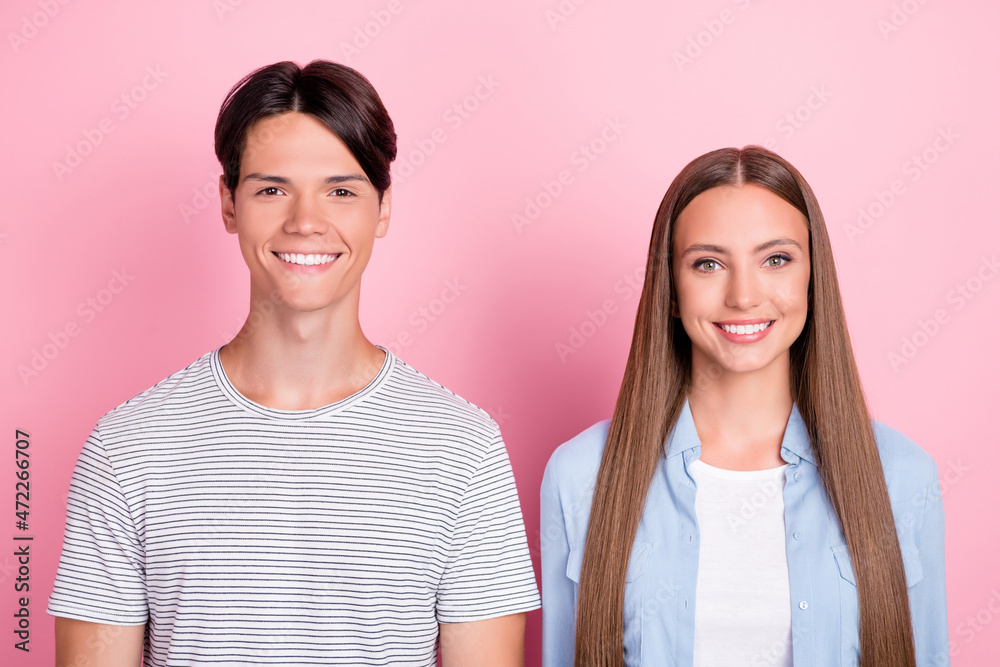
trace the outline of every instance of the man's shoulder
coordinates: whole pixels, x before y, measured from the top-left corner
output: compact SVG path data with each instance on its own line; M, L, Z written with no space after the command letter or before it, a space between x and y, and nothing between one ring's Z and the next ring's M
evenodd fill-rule
M486 411L399 359L395 357L391 376L382 394L382 402L395 411L417 415L425 415L433 420L435 426L444 429L455 428L469 430L490 438L497 437L499 433L499 428L496 422Z
M107 429L148 419L159 413L173 412L203 402L216 386L211 366L212 352L208 352L185 367L176 371L147 389L133 396L104 415L98 422L99 428Z

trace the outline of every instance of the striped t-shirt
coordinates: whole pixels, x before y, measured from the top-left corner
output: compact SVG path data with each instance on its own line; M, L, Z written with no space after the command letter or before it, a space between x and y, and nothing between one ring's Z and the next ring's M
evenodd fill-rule
M337 403L306 412L271 409L247 400L230 385L215 350L102 417L79 456L69 495L63 552L48 611L57 616L118 625L147 624L145 665L434 665L439 623L474 621L536 609L539 601L511 467L497 424L484 412L387 353L380 372L363 390Z

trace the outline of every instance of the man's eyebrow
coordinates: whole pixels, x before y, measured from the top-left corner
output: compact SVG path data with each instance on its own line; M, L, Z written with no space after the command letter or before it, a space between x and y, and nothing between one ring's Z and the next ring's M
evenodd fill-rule
M347 175L330 176L324 180L324 184L335 184L354 181L359 181L365 183L369 183L369 179L363 174L345 174Z
M290 183L290 180L282 176L253 172L244 176L242 180L247 181L251 180L286 185ZM345 174L341 175L331 176L324 179L323 183L327 185L358 181L368 183L369 179L362 174Z
M726 248L711 244L697 243L687 248L681 255L681 258L689 254L699 252L709 252L728 256L730 253ZM794 240L789 238L779 238L762 243L753 249L753 254L759 253L772 247L787 245L793 246L801 250L800 244Z
M270 175L257 172L253 172L245 175L242 180L245 181L253 180L281 184L288 184L289 180L283 177L275 175Z

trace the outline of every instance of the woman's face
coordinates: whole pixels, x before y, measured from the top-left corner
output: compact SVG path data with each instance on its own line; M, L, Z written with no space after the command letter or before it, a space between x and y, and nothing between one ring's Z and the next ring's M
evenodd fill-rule
M768 369L779 371L788 368L790 347L802 331L807 317L810 269L808 220L794 207L762 186L746 184L711 188L695 197L674 221L672 267L677 302L673 306L673 316L679 317L692 343L693 377L718 377L725 373L746 373Z

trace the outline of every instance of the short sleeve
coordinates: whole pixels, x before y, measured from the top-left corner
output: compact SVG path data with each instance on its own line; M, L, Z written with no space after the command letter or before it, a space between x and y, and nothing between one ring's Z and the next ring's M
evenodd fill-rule
M127 501L102 443L98 426L88 439L77 461L68 496L66 527L62 553L52 595L49 600L48 613L55 616L116 625L137 625L146 623L148 612L144 573L144 552Z
M440 581L437 596L437 620L441 623L469 622L529 611L540 607L540 600L526 539L521 510L509 459L498 428L482 459L474 471L460 505L448 556L448 563Z

